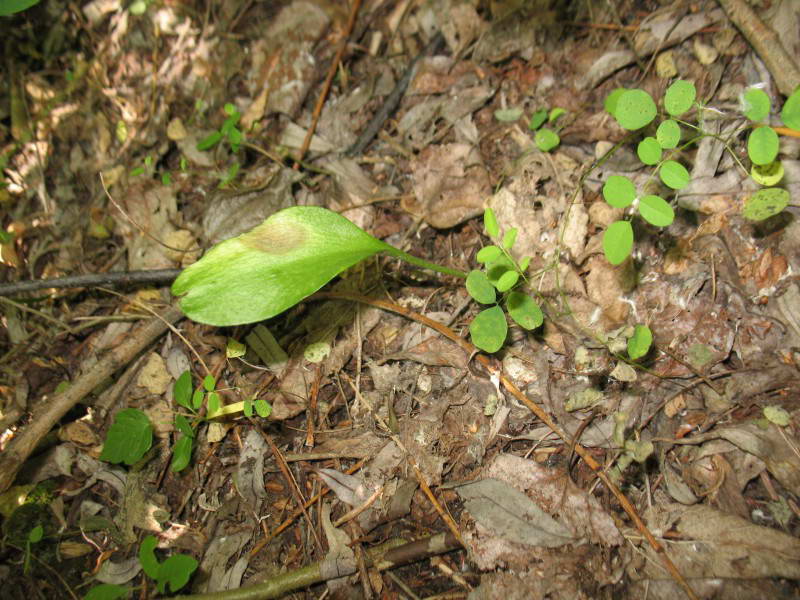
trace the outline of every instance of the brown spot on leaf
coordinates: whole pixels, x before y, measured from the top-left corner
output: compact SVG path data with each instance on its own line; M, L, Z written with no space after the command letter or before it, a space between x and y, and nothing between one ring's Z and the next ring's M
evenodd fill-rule
M241 240L244 245L269 254L278 255L284 255L303 245L306 241L308 236L307 230L299 223L286 223L280 224L268 221L258 226L243 236Z

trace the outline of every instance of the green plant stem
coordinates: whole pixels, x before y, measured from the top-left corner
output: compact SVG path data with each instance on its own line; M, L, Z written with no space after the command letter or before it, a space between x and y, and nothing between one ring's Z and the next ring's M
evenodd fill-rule
M467 273L459 270L432 263L414 256L396 248L389 246L385 250L387 253L399 259L414 265L437 272L461 278L466 280Z

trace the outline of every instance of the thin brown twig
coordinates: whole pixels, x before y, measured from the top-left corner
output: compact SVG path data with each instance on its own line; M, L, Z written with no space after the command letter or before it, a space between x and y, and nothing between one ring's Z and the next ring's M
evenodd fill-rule
M299 169L300 163L303 159L310 146L312 137L315 130L333 80L346 49L350 35L353 29L358 11L361 4L361 0L353 0L345 30L341 42L334 59L328 72L318 99L313 112L311 123L308 128L302 145L299 151L294 167L295 169Z
M0 296L8 296L54 288L95 288L103 286L123 286L143 284L164 284L171 283L180 273L181 269L158 269L150 270L102 273L94 273L82 275L36 280L30 280L0 284Z
M282 454L268 434L261 429L257 427L257 429L271 450L278 466L287 482L295 497L298 504L298 508L306 519L317 544L319 550L323 552L323 546L312 520L305 507L306 501L303 497L295 479L291 473L287 463L283 458Z
M312 506L329 492L331 488L327 487L314 496L299 507L276 528L256 544L256 546L250 551L249 556L251 559L261 551L271 540L284 531L306 510ZM353 474L363 467L367 460L363 458L345 472L348 474Z
M383 494L384 488L382 485L365 501L360 505L355 507L337 519L332 525L337 528L343 524L355 518L369 507Z

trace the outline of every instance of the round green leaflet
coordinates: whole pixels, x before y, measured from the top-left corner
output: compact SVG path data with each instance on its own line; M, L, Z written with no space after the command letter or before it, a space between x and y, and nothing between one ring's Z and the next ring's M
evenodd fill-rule
M531 330L537 328L543 324L544 316L538 304L529 296L520 292L514 291L508 294L506 301L506 307L511 318L519 325L527 330Z
M648 195L641 199L639 205L639 212L644 219L651 224L660 227L665 227L670 225L674 220L674 210L665 200L656 195Z
M766 118L769 114L771 105L769 96L762 89L754 87L750 87L742 94L742 102L743 112L746 117L753 121L760 121Z
M517 271L513 270L509 270L504 273L498 280L496 286L498 291L505 292L509 290L514 287L519 279L519 275Z
M778 184L783 177L785 172L782 162L777 160L767 165L752 165L751 170L751 177L758 183L765 186L773 186Z
M490 353L498 351L504 344L508 329L505 316L502 309L498 306L494 306L479 313L472 321L469 326L471 338L474 345L483 350Z
M633 244L633 232L631 224L626 221L616 221L608 227L603 237L603 250L608 261L613 265L621 264L631 253Z
M780 188L767 188L760 190L751 196L745 203L742 213L744 217L750 220L759 221L764 220L781 212L788 204L791 196L787 190Z
M652 166L658 163L661 158L662 152L662 147L655 138L648 136L643 139L637 146L637 154L642 163Z
M502 276L509 271L515 271L516 267L512 260L503 254L497 260L485 265L486 275L493 286L497 286Z
M616 109L614 115L620 125L627 130L637 130L649 124L655 117L657 113L657 108L651 96L643 90L639 89L627 90L621 94L617 102Z
M659 171L659 175L663 183L672 189L678 190L687 186L690 180L690 176L686 168L678 162L670 160L665 162L661 167Z
M559 107L555 107L548 113L548 122L553 123L556 121L567 112L564 108Z
M624 208L630 205L636 197L636 190L632 181L628 177L617 175L610 175L603 187L602 193L608 204L616 208Z
M534 131L540 128L547 118L547 111L544 109L540 109L532 115L531 119L528 126L530 131Z
M766 165L774 161L777 155L779 148L779 141L777 133L770 126L760 126L753 130L749 136L747 145L748 155L753 163L757 165Z
M498 247L494 245L490 245L483 248L478 252L476 256L476 260L480 263L486 263L494 261L498 259L502 254L502 250Z
M664 98L664 106L668 113L673 116L678 116L688 111L692 106L696 97L696 89L693 83L683 80L677 80L666 90Z
M545 127L538 130L535 135L535 142L538 148L543 152L549 152L558 146L560 142L560 138L555 132L550 129Z
M681 129L677 122L671 119L669 119L662 122L657 129L656 138L661 147L665 149L672 149L677 147L681 137Z
M792 129L800 131L800 87L797 87L789 97L783 107L781 113L781 119L786 126Z
M477 270L473 270L469 274L466 280L466 287L469 294L476 301L483 304L490 304L495 302L496 298L496 293L495 288L490 282L485 273Z
M650 348L653 338L651 330L647 326L641 325L636 325L632 336L627 340L627 348L629 356L632 360L636 360L646 355Z
M43 539L44 529L41 525L37 525L29 532L28 537L28 541L31 543L38 543Z

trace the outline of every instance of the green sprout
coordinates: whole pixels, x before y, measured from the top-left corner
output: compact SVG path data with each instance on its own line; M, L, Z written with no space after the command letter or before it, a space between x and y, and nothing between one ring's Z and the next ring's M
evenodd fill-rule
M216 389L216 378L209 374L203 378L201 387L193 389L191 372L187 370L178 377L173 388L173 396L176 403L188 411L189 417L179 413L174 415L174 425L180 436L173 447L173 455L171 469L175 472L179 472L186 468L191 461L196 427L202 422L241 412L250 418L254 410L261 418L266 418L271 414L272 408L268 402L262 399L250 399L222 406L220 394ZM205 417L201 417L200 410L203 405L207 406Z
M188 416L176 412L174 419L175 430L180 434L172 449L172 458L171 469L175 472L180 472L188 466L192 455L196 428L202 422L241 412L250 418L254 412L264 419L271 414L272 407L264 399L249 399L223 406L220 395L216 388L216 380L212 375L208 375L203 379L201 388L193 389L191 373L187 369L176 381L173 388L173 394L176 404L188 411ZM139 409L129 408L118 412L106 436L100 459L115 464L123 463L130 466L140 461L151 448L153 441L153 428L147 415ZM205 404L206 414L201 417L200 410Z
M528 123L529 130L534 133L534 141L537 147L543 152L549 152L556 148L560 143L560 138L557 132L561 129L555 125L557 120L567 112L564 108L556 107L550 110L542 109L537 110L532 116ZM513 108L499 109L494 112L494 118L501 122L516 122L522 117L524 113L522 108L515 107ZM542 127L546 123L551 127Z
M227 117L219 129L213 132L198 142L196 150L203 151L209 150L223 142L227 142L232 153L236 153L239 149L244 141L244 135L238 125L242 115L232 103L226 103L223 109ZM238 173L241 165L237 162L235 162L230 165L225 174L220 180L219 187L225 187L233 181Z
M538 148L543 152L549 152L557 147L560 143L560 139L558 132L560 128L555 126L556 121L567 112L564 108L556 107L548 111L545 109L540 109L533 114L528 125L529 130L535 132L534 137L534 141ZM546 123L552 127L548 127L542 126Z
M519 262L515 261L510 252L516 242L517 228L512 228L505 232L499 245L490 245L481 249L475 259L484 265L483 270L472 270L467 277L466 288L470 296L478 303L491 306L481 311L472 321L469 326L471 339L475 346L489 353L496 352L504 345L508 329L506 316L498 301L498 292L512 320L524 329L531 330L539 327L543 321L543 314L540 307L532 297L514 289L526 279L524 275L531 258L526 258ZM492 208L486 208L484 214L484 227L488 237L498 239L500 235L500 229Z
M147 576L155 581L159 594L163 595L167 593L167 586L172 594L179 591L186 585L198 566L198 561L191 556L179 553L171 556L162 562L159 561L155 553L158 542L157 537L148 534L141 542L138 555L140 565ZM116 600L128 596L131 591L128 587L112 584L101 584L93 588L84 596L82 600Z

